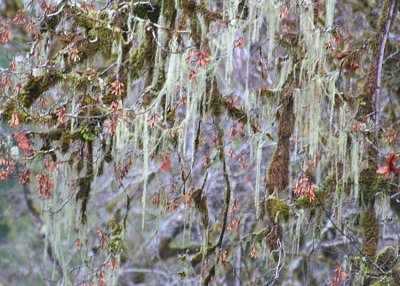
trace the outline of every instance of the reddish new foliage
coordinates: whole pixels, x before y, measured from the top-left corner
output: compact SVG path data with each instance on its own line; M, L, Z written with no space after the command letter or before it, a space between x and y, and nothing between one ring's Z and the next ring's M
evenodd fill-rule
M396 159L400 157L400 153L398 153L390 152L387 157L386 160L386 166L378 168L378 169L376 172L379 174L385 175L385 176L388 180L392 172L396 175L399 175L400 173L400 169L396 167Z
M25 134L21 133L13 133L13 135L16 140L18 144L18 146L23 152L31 150L31 145L30 141Z
M255 247L253 247L249 253L250 257L252 257L254 260L257 256L257 251Z
M20 123L19 119L18 114L14 111L11 116L11 118L9 122L11 127L14 128L16 128Z
M9 177L11 173L14 169L14 163L12 159L5 159L1 157L0 158L0 166L3 165L7 167L4 169L0 169L0 181L4 181L5 180Z
M238 37L236 41L235 42L235 47L237 48L241 48L244 44L244 38L242 37Z
M124 84L120 82L117 80L115 81L111 84L112 88L112 94L113 94L118 98L125 92L124 88Z
M30 182L30 170L28 169L24 169L26 170L21 171L19 175L19 183L24 185L25 184L29 184Z
M108 243L108 241L107 241L105 233L101 230L97 230L97 234L99 239L100 245L102 247L106 246Z
M36 183L38 190L38 191L40 194L41 199L47 199L51 198L52 194L52 190L51 192L52 187L52 183L48 175L46 174L41 173L36 176Z
M293 190L295 194L299 197L303 195L304 197L308 198L310 202L313 202L315 198L315 192L317 188L315 184L311 182L309 177L305 176L303 176L297 180L296 181L292 187Z
M6 21L1 21L0 24L0 42L3 43L8 43L10 39L10 33L8 25Z
M169 170L171 166L170 151L167 151L166 155L162 164L160 168L161 170L165 172Z
M25 15L24 14L21 10L18 10L18 11L16 15L13 20L16 24L25 24L27 20L26 19Z
M59 124L63 124L65 120L66 116L66 110L65 106L58 108L56 113L57 115L57 121Z
M341 281L342 282L345 281L346 275L346 274L343 268L339 263L335 268L335 273L334 275L328 283L328 286L339 286Z

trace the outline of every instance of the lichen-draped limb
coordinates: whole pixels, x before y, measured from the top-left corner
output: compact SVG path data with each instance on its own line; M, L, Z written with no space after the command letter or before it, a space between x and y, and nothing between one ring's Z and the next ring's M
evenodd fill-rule
M75 61L69 60L68 57L70 51L68 46L58 52L45 66L43 71L38 75L31 74L21 88L16 99L25 110L29 109L34 102L44 93L65 79L67 79L67 76L77 65L86 61L102 50L103 47L109 45L109 41L115 31L113 31L109 28L100 26L93 27L89 25L87 31L88 35L93 29L96 39L92 39L89 37L79 40L74 43L78 50L79 59ZM12 112L16 108L14 100L9 99L2 108L4 111L5 119L10 119ZM82 12L79 14L73 14L77 22L81 18L86 19L86 14ZM63 11L67 16L70 10L65 8ZM65 66L60 67L60 60L65 62ZM75 39L71 37L69 44L73 43ZM47 18L45 19L49 20L52 18Z

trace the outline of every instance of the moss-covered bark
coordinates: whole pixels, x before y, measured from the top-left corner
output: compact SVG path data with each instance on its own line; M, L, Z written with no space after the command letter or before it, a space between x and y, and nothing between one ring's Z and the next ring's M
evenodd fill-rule
M376 215L374 208L371 207L361 213L360 221L360 225L362 230L363 238L363 253L367 256L373 259L376 253L378 245L379 239L379 221Z
M289 79L287 85L280 94L282 105L279 115L278 136L278 144L275 151L267 173L267 189L270 194L276 190L282 193L289 183L289 172L290 150L290 138L293 132L295 120L294 109L293 91L295 87L294 83Z

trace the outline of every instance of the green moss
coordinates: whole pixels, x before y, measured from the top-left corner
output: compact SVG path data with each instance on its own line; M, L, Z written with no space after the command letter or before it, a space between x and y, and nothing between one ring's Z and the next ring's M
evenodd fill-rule
M152 6L148 5L138 5L134 6L133 10L133 14L140 18L149 20L153 23L157 23L160 15L160 8L158 5L154 5L154 3Z
M363 235L363 250L364 254L370 257L374 257L376 252L379 240L379 221L376 215L374 208L372 207L361 213L360 222L361 227Z
M87 197L90 191L91 185L91 178L84 177L78 179L78 183L79 191L76 196L76 200L82 199Z
M163 3L163 14L165 18L167 23L169 23L169 27L172 29L174 29L175 20L177 15L177 12L175 8L175 0L164 0Z
M115 95L112 94L111 90L110 90L108 91L107 91L105 95L102 98L102 102L107 105L110 105L115 99Z
M62 153L64 153L68 152L70 145L70 143L72 136L70 133L65 133L61 136L60 141L60 146Z
M392 270L394 272L392 273L394 281L400 281L400 262L397 262L397 263Z
M106 207L106 209L108 213L112 213L116 206L118 205L117 201L112 201L108 202L108 203Z
M113 41L117 36L118 38L119 34L113 34L117 32L114 29L114 31L109 28L97 28L92 30L88 33L90 39L98 39L98 41L92 42L90 42L86 44L80 49L79 48L79 53L81 53L82 52L84 57L93 55L99 52L109 52L111 49L111 45Z
M98 168L97 172L97 176L99 177L103 175L104 173L104 160L101 160L101 161Z
M383 176L378 176L378 177L375 183L375 187L377 191L383 191L387 190L390 186L389 181Z
M209 212L207 202L207 197L202 195L202 189L197 189L192 193L191 197L197 210L200 214L202 223L206 230L207 226L208 228L209 220Z
M109 144L108 146L107 144L107 151L106 151L104 156L104 160L109 163L112 162L113 158L112 153L113 144Z
M82 157L80 157L77 163L77 170L78 174L81 172L84 166L84 161ZM71 156L72 158L72 155Z
M266 201L266 207L267 213L269 217L272 221L277 221L282 220L286 221L289 219L290 213L290 209L288 205L282 200L274 197L273 196L269 196Z
M64 130L60 128L58 128L53 130L42 132L39 135L42 139L47 140L53 141L60 140L60 139L64 133Z
M207 9L206 2L201 2L201 4L200 4L195 7L195 11L202 14L203 15L206 26L209 27L210 23L214 22L214 21L223 19L223 17L220 13L214 12L211 11Z
M362 261L361 257L357 256L354 256L350 258L350 279L353 280L355 279L356 275L358 275L360 272L361 267L362 263Z
M238 11L237 16L243 18L241 19L246 19L248 16L249 12L249 8L247 4L248 4L246 0L242 0L239 4L238 7Z
M96 138L96 129L92 126L88 124L84 124L86 125L82 125L79 129L79 133L80 133L83 140L89 142L94 141Z
M150 68L154 63L152 61L155 55L156 48L156 44L151 35L149 35L144 38L144 40L138 48L131 57L130 60L131 65L129 68L132 73L133 78L134 77L138 77L140 75L140 71L143 71L143 68L146 67L146 66ZM149 65L146 65L146 63L149 63Z
M375 282L372 284L370 285L373 286L394 286L397 284L394 284L394 280L392 278L388 277L383 277L385 278L380 278L380 280Z
M335 193L337 187L336 184L336 173L332 174L332 175L328 176L324 182L315 192L316 199L312 202L307 198L303 196L297 199L296 204L296 208L309 208L318 205L319 202L325 202L328 198L330 195Z
M29 108L37 98L39 98L42 93L48 90L53 86L63 79L63 73L57 69L52 67L47 69L41 76L30 76L26 84L22 88L19 100L22 106Z
M195 255L193 257L190 262L193 267L200 263L202 261L203 257L203 252L201 251L199 252Z
M69 7L71 14L75 15L74 19L75 23L75 27L85 28L85 29L89 30L93 28L96 24L95 20L91 18L92 14L93 13L87 14L89 13L82 13L82 10L77 7L71 6Z
M19 118L20 124L29 123L27 114L18 108L16 108L14 101L8 100L1 109L2 113L1 119L5 121L9 121L11 118L13 113L15 112Z
M113 253L115 255L120 254L123 248L123 244L122 237L115 237L107 244L109 253Z
M385 26L386 22L389 15L390 4L391 2L390 0L386 0L384 3L384 6L382 8L381 15L379 19L379 28L383 33Z
M361 171L360 176L359 182L362 202L367 206L370 206L374 204L375 200L375 196L377 191L376 187L376 183L378 178L378 176L376 172L377 166L374 164L368 168Z
M89 193L90 195L92 177L90 176L86 176L88 177L83 177L78 179L78 184L79 190L76 196L76 201L81 201L81 222L82 224L86 224L87 220L87 205L89 198Z
M362 286L370 286L374 284L374 283L379 281L379 274L375 271L368 267L364 270L363 275L362 282Z
M370 285L373 286L391 286L389 284L381 282L382 281L376 281L378 282L374 282L374 283Z
M270 230L270 228L264 228L262 229L254 232L246 236L241 240L246 241L250 240L255 242L260 241L262 241L268 234Z
M379 251L376 257L376 264L380 266L383 270L387 271L391 269L394 265L395 264L398 251L393 247L389 246L388 246Z
M309 199L303 196L299 198L298 198L296 202L296 208L303 209L308 208L314 205L313 204L313 203L309 201Z

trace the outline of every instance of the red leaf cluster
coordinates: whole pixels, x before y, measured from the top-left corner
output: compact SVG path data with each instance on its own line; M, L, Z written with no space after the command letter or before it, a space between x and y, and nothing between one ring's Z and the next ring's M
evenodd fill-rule
M125 92L124 88L124 84L120 82L118 80L114 81L111 85L112 89L112 94L113 94L118 98Z
M101 247L105 247L108 243L106 236L104 232L105 231L103 231L99 229L98 231L97 229L97 234L99 239L100 245Z
M24 185L25 184L29 184L30 182L30 171L29 169L25 169L19 173L19 183Z
M9 177L11 173L14 169L14 164L13 160L9 159L5 159L1 157L0 158L0 165L3 165L7 167L4 169L0 169L0 181L4 181L5 180Z
M47 199L51 198L52 194L52 192L51 190L53 185L48 175L46 174L41 173L36 176L36 183L38 190L38 191L40 194L41 199Z
M26 18L24 14L21 10L18 10L18 11L16 15L13 20L16 24L25 24L27 22Z
M257 251L255 247L253 247L249 253L250 257L254 259L257 257Z
M199 49L201 50L191 50L188 54L186 58L187 63L188 62L192 60L192 58L195 58L196 62L196 66L199 67L206 65L209 61L209 57L207 53L204 49Z
M20 121L17 113L14 111L11 116L11 120L10 118L9 123L12 128L16 128L20 123Z
M132 167L133 163L131 159L130 159L126 161L124 165L119 168L118 173L118 179L121 180L125 179L127 176Z
M10 34L9 27L6 21L1 21L0 24L0 42L3 43L8 43L10 39Z
M328 286L339 286L340 284L340 282L345 281L346 275L346 273L343 268L339 263L335 268L335 273L334 275L328 283Z
M18 146L23 152L31 150L31 145L30 141L26 135L22 133L13 133L13 135L17 142Z
M292 188L297 197L303 196L309 199L310 202L313 202L315 198L315 192L317 188L315 184L311 182L310 178L306 176L303 176L297 180L296 181L293 185Z

